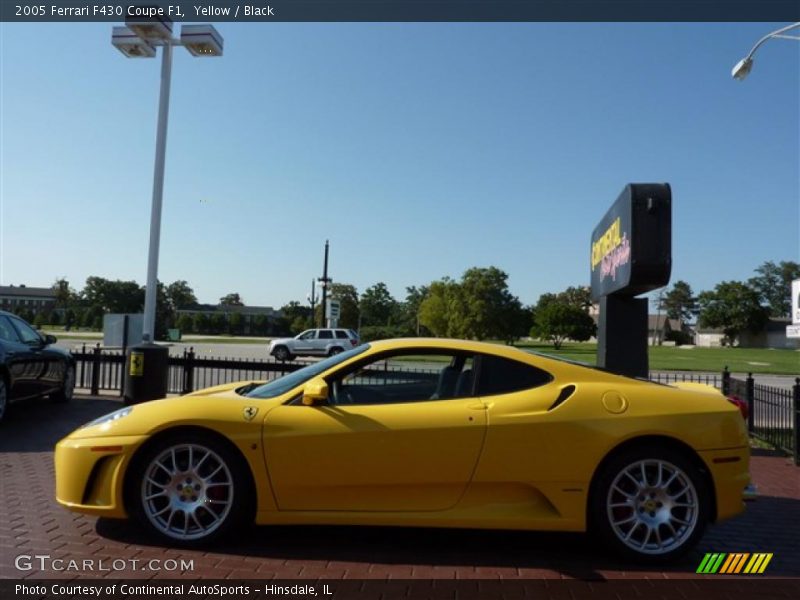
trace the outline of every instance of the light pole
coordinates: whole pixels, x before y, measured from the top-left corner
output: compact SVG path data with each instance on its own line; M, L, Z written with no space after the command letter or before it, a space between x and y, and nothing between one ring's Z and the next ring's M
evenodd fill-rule
M157 288L157 282L166 144L172 63L172 50L174 46L183 46L195 57L221 56L223 52L223 39L211 24L182 26L180 38L172 37L172 21L166 17L133 17L126 20L126 27L113 27L111 43L129 58L155 58L157 45L162 47L162 58L152 200L149 248L142 339L146 343L154 341Z
M800 22L781 28L766 35L757 42L745 58L739 61L732 69L732 77L740 81L745 79L752 69L753 61L753 57L758 48L769 39L787 39L800 41L800 36L792 35L788 35L785 33L791 30L800 28Z
M112 44L128 58L154 58L158 46L162 47L162 57L154 171L145 301L142 334L143 345L131 347L127 356L124 374L124 397L126 404L165 397L168 389L169 357L168 347L154 345L157 296L157 278L165 162L165 158L173 46L184 46L194 57L221 56L223 51L223 39L211 24L182 26L180 37L175 39L172 34L172 20L163 16L150 17L128 17L125 27L114 27L112 33Z

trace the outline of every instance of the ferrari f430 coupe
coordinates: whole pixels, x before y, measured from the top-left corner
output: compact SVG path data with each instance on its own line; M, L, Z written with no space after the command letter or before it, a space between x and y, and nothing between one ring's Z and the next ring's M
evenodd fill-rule
M410 339L375 342L354 348L265 383L240 382L123 408L83 426L58 443L55 455L57 501L70 510L107 517L132 518L168 544L181 546L204 545L246 524L332 524L478 528L595 532L613 549L629 558L653 562L676 558L697 543L708 523L728 519L744 511L743 496L750 483L748 438L740 407L710 386L695 384L663 385L497 345L467 341Z

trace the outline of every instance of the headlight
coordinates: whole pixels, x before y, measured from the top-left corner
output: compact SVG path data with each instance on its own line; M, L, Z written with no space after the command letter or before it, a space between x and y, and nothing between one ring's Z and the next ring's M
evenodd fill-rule
M134 407L127 407L102 416L90 422L83 425L82 428L90 427L112 422L122 418L130 414Z

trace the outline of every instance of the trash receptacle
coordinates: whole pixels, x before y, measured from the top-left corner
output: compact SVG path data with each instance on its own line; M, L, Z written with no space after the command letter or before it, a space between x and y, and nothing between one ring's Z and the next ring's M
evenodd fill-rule
M169 350L165 347L150 343L144 343L129 348L126 357L126 373L124 389L124 401L126 405L133 404L166 397L168 388L169 358Z
M167 330L167 337L168 341L177 342L181 341L181 330L176 328L172 328Z

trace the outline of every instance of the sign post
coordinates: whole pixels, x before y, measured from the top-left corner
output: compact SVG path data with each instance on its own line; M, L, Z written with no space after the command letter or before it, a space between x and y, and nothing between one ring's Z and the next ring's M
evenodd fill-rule
M792 280L791 289L791 306L792 324L786 326L786 334L787 338L800 338L800 279Z
M668 285L671 271L671 190L669 184L628 184L594 230L591 239L590 259L592 300L599 302L597 365L610 371L634 377L647 377L649 370L647 347L648 325L648 301L635 296Z

